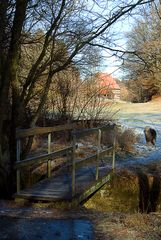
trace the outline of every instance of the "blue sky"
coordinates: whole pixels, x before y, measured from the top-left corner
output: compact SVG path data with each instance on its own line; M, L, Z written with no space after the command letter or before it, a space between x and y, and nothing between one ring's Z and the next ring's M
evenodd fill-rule
M116 45L116 49L126 50L126 33L130 31L131 30L135 20L138 16L137 13L134 15L128 16L128 14L125 18L123 15L122 19L121 19L114 24L111 29L114 34L114 40L113 40ZM120 66L122 62L117 58L111 55L113 54L108 51L103 50L102 55L104 56L104 60L101 65L102 66L98 66L96 70L109 73L109 74L113 74L111 75L118 78L123 78L124 74L120 68ZM107 10L107 7L106 10L107 12L110 11L110 5L116 10L117 9L119 5L119 1L108 1L107 0L109 9ZM96 5L95 7L95 11L100 10ZM89 0L89 3L91 3L91 0ZM125 1L124 1L125 3L127 2Z
M112 56L111 57L112 53L105 51L103 51L104 61L100 71L107 72L113 76L119 78L123 78L124 73L123 72L120 68L122 61L117 58L118 57ZM121 22L118 22L115 27L116 35L116 36L120 36L115 40L117 50L118 49L125 50L126 48L126 33L130 31L132 28L132 24L133 26L134 19L130 18L132 19L126 19Z

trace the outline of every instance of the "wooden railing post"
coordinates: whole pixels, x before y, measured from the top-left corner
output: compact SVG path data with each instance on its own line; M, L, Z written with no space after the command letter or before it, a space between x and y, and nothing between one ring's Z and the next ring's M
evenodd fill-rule
M97 148L97 153L96 168L96 178L95 176L96 180L98 180L99 174L99 161L100 159L99 160L100 156L101 140L101 131L102 130L98 129L98 133Z
M32 186L33 182L32 177L32 167L29 167L29 186Z
M47 170L48 178L51 177L51 159L49 159L47 163ZM49 133L48 136L48 154L52 153L51 152L51 133Z
M113 149L112 162L112 169L114 172L115 166L115 158L116 144L116 127L114 127L113 132L114 130L113 137Z
M20 177L21 178L20 174L20 170L18 169L17 168L16 175L17 175L16 178L17 194L18 193L20 192L21 185L20 181L21 181ZM19 140L18 138L16 145L17 143L16 149L17 147L16 152L16 161L19 162L20 160L21 146L20 138Z
M75 179L76 175L75 177L76 173L75 175L76 168L75 159L76 155L75 157L76 143L76 137L73 133L72 140L72 144L73 148L72 151L72 198L75 194L75 185L76 183Z

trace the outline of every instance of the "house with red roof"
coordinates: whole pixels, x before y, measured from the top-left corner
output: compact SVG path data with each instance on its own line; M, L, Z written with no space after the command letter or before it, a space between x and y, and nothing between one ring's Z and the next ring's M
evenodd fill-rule
M120 87L117 83L115 78L113 78L110 74L106 73L96 73L96 75L95 76L98 83L99 89L100 87L99 95L105 97L107 97L109 99L119 100L120 98Z

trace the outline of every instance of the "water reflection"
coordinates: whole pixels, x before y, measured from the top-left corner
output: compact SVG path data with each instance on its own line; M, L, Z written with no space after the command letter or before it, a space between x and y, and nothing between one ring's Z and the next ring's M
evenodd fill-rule
M20 219L7 218L3 219L0 219L0 239L4 239L11 240L9 239L22 240L39 240L92 240L93 238L93 232L91 222L87 220L66 220L32 219Z

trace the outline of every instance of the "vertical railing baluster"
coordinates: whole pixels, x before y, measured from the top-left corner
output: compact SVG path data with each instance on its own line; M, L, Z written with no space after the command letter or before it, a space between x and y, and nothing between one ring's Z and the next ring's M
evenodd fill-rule
M32 186L32 181L33 183L32 178L32 167L30 165L29 170L29 186Z
M76 146L76 137L73 133L72 140L72 144L73 148L72 151L72 197L74 197L75 193L75 187L76 189L75 185L76 183L75 176L76 178L76 174L75 170L76 172L75 160L76 154L75 156Z
M116 144L116 127L114 126L113 132L114 130L113 137L113 149L112 162L112 169L114 172L115 166L115 158Z
M96 180L98 180L99 174L99 161L100 159L99 160L100 156L101 140L101 131L102 130L98 129L98 133L97 148L97 153L96 168L96 177L95 175Z
M47 163L47 170L48 178L51 177L51 159L49 159ZM48 136L48 154L52 153L51 152L51 133L49 133Z
M20 160L21 146L20 138L19 140L18 138L16 145L17 143L16 150L16 161L19 162ZM21 181L20 177L21 178L20 170L18 168L16 172L17 177L16 178L17 192L18 194L20 191L21 185L20 181Z

